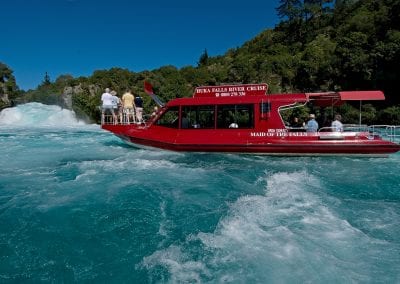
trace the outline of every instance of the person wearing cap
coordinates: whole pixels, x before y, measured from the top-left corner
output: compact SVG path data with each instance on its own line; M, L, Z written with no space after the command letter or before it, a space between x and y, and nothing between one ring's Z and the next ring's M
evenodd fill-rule
M341 132L343 132L343 124L341 122L341 115L337 114L336 116L335 114L335 120L333 121L331 125L332 129L332 131Z
M306 126L307 132L317 132L319 127L318 123L315 119L315 115L314 114L310 114L309 117L310 118L309 121L308 121Z

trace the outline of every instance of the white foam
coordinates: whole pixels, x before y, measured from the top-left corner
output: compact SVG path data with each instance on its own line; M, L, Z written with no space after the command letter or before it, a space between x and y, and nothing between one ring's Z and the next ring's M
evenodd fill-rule
M97 171L93 169L88 169L90 170L85 171L82 173L76 176L75 180L77 181L85 179L90 179L88 178L94 177L96 176L98 172Z
M317 267L322 275L322 279L318 276L313 280L332 279L343 280L359 279L360 275L355 276L354 270L361 265L352 260L359 259L363 251L358 247L366 245L369 241L359 230L352 227L346 220L342 219L325 204L326 200L318 193L324 189L320 181L303 170L303 172L266 174L265 178L267 186L264 195L242 196L232 203L226 215L219 222L214 232L210 233L201 232L193 236L188 236L186 243L179 247L172 246L166 249L158 251L144 260L145 267L152 269L158 265L167 268L173 279L179 281L185 281L189 278L181 278L183 270L188 275L198 275L199 270L206 271L214 267L226 267L226 263L233 264L229 281L238 282L249 280L249 275L244 275L234 266L247 267L255 272L258 277L273 281L279 279L288 282L310 280L309 276L314 274ZM185 254L184 247L190 247L191 242L200 241L204 246L204 250L213 252L211 257L205 257L193 267L188 265L190 257ZM217 282L227 278L225 268L222 275L215 273L213 280ZM343 276L343 271L349 272Z
M166 202L164 201L160 204L160 208L161 214L162 219L159 225L159 227L158 234L164 237L167 237L168 233L167 228L168 223L167 219L166 210L165 212L166 206Z
M171 276L168 280L173 283L191 283L195 282L197 283L201 283L202 276L211 276L207 268L202 262L190 260L189 256L181 251L180 247L173 245L166 249L158 251L153 254L149 256L144 258L140 265L141 267L146 269L151 270L159 266L166 268Z
M27 103L10 108L5 109L0 112L0 126L19 126L40 127L81 126L86 124L82 121L77 119L75 114L72 110L62 109L61 107L54 105L46 105L39 103Z

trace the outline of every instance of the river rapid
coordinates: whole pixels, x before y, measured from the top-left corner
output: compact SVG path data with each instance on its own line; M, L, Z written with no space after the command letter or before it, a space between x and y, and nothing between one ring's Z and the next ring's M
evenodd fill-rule
M26 282L197 283L400 283L400 153L385 158L309 157L276 157L230 154L180 153L136 149L126 145L118 138L94 125L77 120L73 112L54 106L31 103L3 110L0 117L0 282Z

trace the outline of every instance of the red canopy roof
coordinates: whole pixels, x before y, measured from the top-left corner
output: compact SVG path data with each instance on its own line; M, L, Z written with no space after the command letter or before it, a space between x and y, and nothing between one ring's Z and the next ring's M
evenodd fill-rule
M332 92L310 93L306 93L307 101L313 101L316 105L323 106L327 106L340 105L346 101L355 100L359 101L368 100L383 100L385 99L384 95L382 91L345 91L341 92Z
M342 100L383 100L385 99L384 95L382 91L346 91L342 92L339 92L340 98Z

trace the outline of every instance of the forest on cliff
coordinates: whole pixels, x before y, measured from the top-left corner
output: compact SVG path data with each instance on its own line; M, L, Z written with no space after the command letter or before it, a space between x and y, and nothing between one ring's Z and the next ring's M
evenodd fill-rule
M153 84L155 92L165 101L178 97L191 96L195 87L203 85L213 85L239 83L268 83L270 93L309 92L351 90L365 90L378 89L384 91L386 98L384 104L363 104L363 115L368 123L381 123L400 124L400 95L398 91L400 56L400 0L281 0L276 10L282 21L272 29L267 29L241 46L227 50L225 54L213 57L209 56L206 48L199 58L197 66L187 66L180 68L165 66L149 71L135 72L117 67L106 70L95 70L91 76L75 78L68 74L60 76L52 81L47 73L43 81L35 90L23 91L18 88L12 70L6 63L0 63L0 95L8 94L9 102L21 103L35 101L50 104L57 104L71 108L78 114L94 121L98 121L101 92L107 87L116 90L120 95L128 88L145 99L145 109L151 109L152 101L144 94L143 85L145 79ZM346 105L340 110L350 123L357 119L356 106ZM3 98L0 102L0 108L10 104Z

